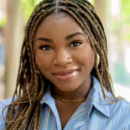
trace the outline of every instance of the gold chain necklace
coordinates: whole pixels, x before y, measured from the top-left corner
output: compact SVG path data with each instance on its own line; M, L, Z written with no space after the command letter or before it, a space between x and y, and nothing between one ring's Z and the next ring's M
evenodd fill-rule
M52 96L56 99L58 99L64 102L70 103L74 103L80 101L85 101L86 99L87 98L74 100L69 100L63 99L57 96Z

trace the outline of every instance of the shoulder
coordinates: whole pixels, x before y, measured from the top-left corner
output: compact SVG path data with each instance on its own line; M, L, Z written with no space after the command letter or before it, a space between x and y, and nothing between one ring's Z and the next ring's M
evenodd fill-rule
M5 121L4 122L3 116L6 117L7 109L5 109L5 110L4 109L7 105L11 104L12 101L12 97L4 100L2 102L0 102L0 130L3 130L5 125ZM4 111L3 110L4 110Z
M115 104L111 105L109 105L109 108L110 116L112 119L117 121L119 126L121 127L121 125L125 127L124 128L130 129L130 102L127 101L123 99L119 99L121 100L117 100Z
M123 99L122 100L118 100L116 105L116 107L117 105L116 110L118 110L119 118L118 120L121 122L125 122L124 123L123 125L126 127L124 128L130 129L130 102L127 101Z
M123 113L127 113L127 115L129 118L130 120L130 102L128 102L128 101L124 99L121 99L117 101L116 104L117 108L120 108L120 111ZM129 123L130 123L130 122L129 121Z
M8 98L0 102L0 105L4 106L3 105L7 106L7 105L11 104L12 100L12 97Z
M107 122L114 122L115 126L119 126L119 128L122 128L123 125L124 127L125 128L130 130L130 102L127 101L123 99L118 99L115 103L111 103L115 100L116 100L111 93L112 92L110 92L105 89L105 94L109 97L113 97L111 98L107 98L107 99L110 103L107 102L104 98L101 88L100 82L95 78L93 78L94 80L95 85L94 86L94 90L96 91L95 94L95 99L94 97L96 104L95 108L96 106L98 109L99 110L105 114L103 115L107 115L108 116L107 120L109 121Z
M121 100L117 100L117 103L121 105L129 106L130 104L130 102L124 99L119 99Z
M130 102L128 102L128 101L124 99L121 99L117 101L116 104L117 108L120 108L120 112L121 110L123 113L127 113L129 117L130 120Z

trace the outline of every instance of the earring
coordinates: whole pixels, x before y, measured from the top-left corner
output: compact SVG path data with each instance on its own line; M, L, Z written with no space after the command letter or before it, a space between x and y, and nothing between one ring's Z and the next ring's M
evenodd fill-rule
M96 65L99 66L100 61L100 57L98 53L97 54L97 61Z

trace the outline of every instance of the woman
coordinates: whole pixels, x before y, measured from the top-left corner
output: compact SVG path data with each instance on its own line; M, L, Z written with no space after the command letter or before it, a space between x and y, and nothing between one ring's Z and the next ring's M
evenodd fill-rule
M36 8L31 16L27 25L23 44L21 54L20 64L16 89L12 100L8 99L1 102L1 111L3 110L3 117L5 117L5 121L1 118L2 123L1 125L1 129L12 130L27 130L25 129L34 130L86 130L126 130L130 129L130 103L122 99L115 97L112 86L112 81L109 72L107 54L107 42L103 27L92 5L88 2L84 0L64 0L60 1L56 0L43 0ZM2 109L8 104L8 106L4 110Z

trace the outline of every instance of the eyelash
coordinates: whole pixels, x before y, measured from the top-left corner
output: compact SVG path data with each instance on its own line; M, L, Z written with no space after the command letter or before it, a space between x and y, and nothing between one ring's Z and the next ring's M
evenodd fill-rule
M71 46L73 44L74 45L75 43L78 43L78 46L80 46L82 43L81 41L75 41L70 44L70 47L75 47L75 46ZM77 46L76 47L77 47Z
M70 47L77 47L80 46L83 43L81 41L75 41L70 44ZM45 51L52 50L51 46L48 45L42 45L38 48ZM74 46L71 46L71 45L74 45ZM45 48L47 48L45 49ZM77 45L76 44L77 44ZM76 46L75 45L76 45ZM44 49L43 49L44 48ZM50 48L51 48L51 49Z
M42 45L38 48L45 51L49 50L53 50L51 49L42 49L45 48L52 48L48 45Z

